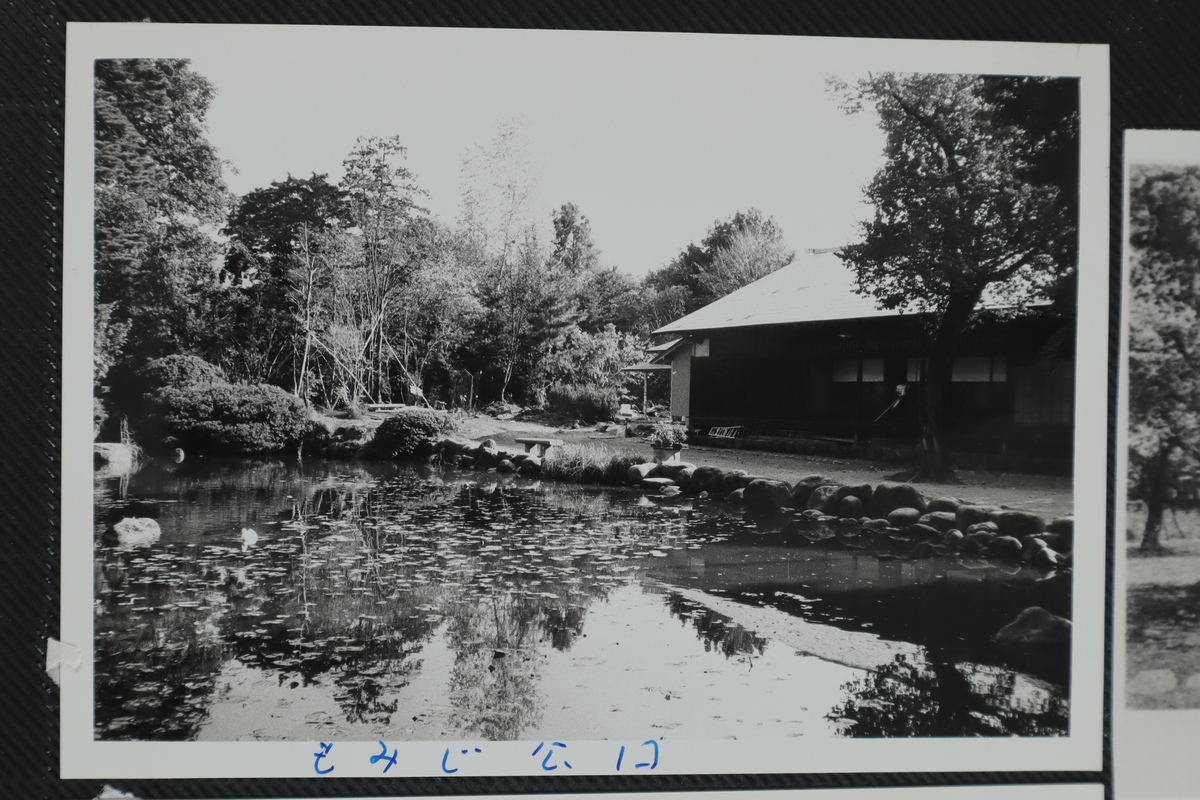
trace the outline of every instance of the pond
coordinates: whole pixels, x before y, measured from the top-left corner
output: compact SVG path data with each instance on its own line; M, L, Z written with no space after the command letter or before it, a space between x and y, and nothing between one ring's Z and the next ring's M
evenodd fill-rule
M889 553L783 538L777 524L752 521L738 508L691 498L646 498L636 489L582 487L407 464L307 461L302 464L195 458L181 464L151 464L130 476L96 480L95 618L96 738L106 740L508 740L617 738L646 730L681 739L867 736L1064 735L1068 720L1067 652L1034 658L998 650L989 637L1029 605L1069 616L1070 577L1008 571L946 557L910 560ZM125 516L155 517L162 537L142 547L113 546L102 534Z

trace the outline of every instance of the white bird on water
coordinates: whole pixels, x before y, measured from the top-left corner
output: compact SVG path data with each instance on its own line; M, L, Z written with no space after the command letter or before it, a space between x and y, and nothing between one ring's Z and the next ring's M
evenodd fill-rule
M242 548L243 552L247 551L253 546L257 544L259 536L256 531L251 528L242 528L241 534L242 540Z

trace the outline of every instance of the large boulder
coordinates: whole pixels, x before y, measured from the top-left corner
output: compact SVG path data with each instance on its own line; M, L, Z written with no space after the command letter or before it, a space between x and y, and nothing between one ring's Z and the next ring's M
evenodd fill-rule
M899 534L905 539L912 541L931 541L939 538L941 534L937 529L925 524L917 523L905 526Z
M920 521L922 514L918 509L910 507L902 507L893 510L886 515L887 523L893 527L902 528Z
M478 467L482 469L490 469L496 467L501 460L499 451L494 445L490 446L485 443L479 446L475 452L475 462Z
M988 521L989 515L1000 510L994 506L986 505L962 505L956 510L957 522L957 527L965 531L973 525L983 522Z
M830 483L827 479L819 475L809 475L799 480L793 487L792 492L792 506L796 508L803 508L807 507L808 501L814 490L821 486L826 485Z
M745 487L744 496L747 507L758 510L766 510L775 509L790 505L791 499L791 487L786 482L759 478L752 481Z
M991 540L986 549L988 558L997 561L1013 564L1017 564L1022 560L1023 546L1020 540L1010 536L1000 535Z
M1069 643L1071 634L1071 622L1036 605L1023 610L1014 621L1001 628L992 639L999 645L1010 647L1041 647L1065 645Z
M686 469L694 470L697 468L695 464L680 461L674 462L664 462L659 465L659 474L664 477L675 479L678 474Z
M1047 526L1047 531L1058 538L1053 542L1048 542L1054 547L1064 552L1068 552L1073 549L1073 517L1054 519Z
M1069 536L1073 534L1073 517L1056 518L1047 524L1046 531L1058 534L1065 534Z
M677 487L676 482L668 477L648 477L641 480L639 485L646 490L653 490L661 492L669 487Z
M517 463L518 474L525 476L536 476L540 474L542 467L542 459L535 456L530 456Z
M818 487L811 493L806 504L806 508L815 509L827 514L831 514L836 512L836 497L839 486L831 484L827 484Z
M758 478L758 476L753 476L742 470L736 470L732 472L726 472L723 481L723 489L727 491L731 491L735 489L744 489L752 482Z
M517 470L516 464L511 460L504 458L499 461L496 468L497 472L506 474L515 473Z
M930 500L927 509L928 512L947 512L953 515L964 504L956 498L947 496L936 498Z
M627 478L628 482L635 485L640 484L644 479L658 475L657 471L658 465L651 462L631 465L627 471Z
M978 522L968 526L966 529L966 534L969 535L981 532L986 532L994 534L998 533L999 529L995 522L988 521Z
M1038 515L1023 511L1010 511L993 512L989 518L996 523L999 531L1003 535L1020 538L1029 535L1046 531L1046 521Z
M862 499L855 495L846 495L839 500L837 515L840 518L851 518L856 520L864 515L864 504Z
M981 556L986 552L991 542L996 536L995 532L985 531L966 534L961 542L959 549L964 555L973 556Z
M695 471L695 467L690 466L686 466L674 475L674 479L681 488L691 488Z
M1030 537L1029 542L1033 543L1033 547L1026 546L1023 556L1031 568L1046 571L1056 570L1066 562L1066 557L1043 542L1037 537Z
M869 484L861 484L857 485L845 485L840 487L837 494L837 498L839 503L846 497L855 497L860 500L864 509L869 506L873 493L873 487Z
M696 491L708 491L712 493L722 488L724 475L723 471L716 467L704 465L697 467L693 473L691 488Z
M911 484L890 482L881 482L873 492L870 506L873 516L885 517L892 511L898 508L914 508L923 513L927 510L928 503L925 497Z
M151 518L126 517L114 524L110 530L110 539L121 545L147 545L157 540L161 535L161 529L157 521Z
M956 516L953 512L947 511L932 511L921 516L919 520L920 523L936 528L940 532L944 532L956 528Z

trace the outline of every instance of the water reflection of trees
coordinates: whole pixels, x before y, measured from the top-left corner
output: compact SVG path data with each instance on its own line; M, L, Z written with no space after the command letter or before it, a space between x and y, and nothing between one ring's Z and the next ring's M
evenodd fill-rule
M638 579L638 553L680 531L679 525L656 525L652 515L624 514L600 493L545 494L526 483L479 483L402 472L375 480L368 472L323 470L304 479L285 464L245 464L246 473L215 463L211 472L163 474L152 495L163 498L164 540L150 550L97 549L97 734L102 738L194 738L214 697L216 678L230 658L263 671L287 687L326 683L351 723L390 724L404 690L423 667L422 650L443 626L455 663L448 677L453 726L467 736L509 740L538 722L544 702L538 694L539 646L567 651L582 632L588 607L618 585ZM269 516L273 521L248 553L229 543L243 524Z
M663 599L671 614L679 619L685 624L690 622L697 633L697 638L703 642L706 652L711 652L714 648L729 658L741 655L762 655L766 645L766 640L745 629L728 618L698 603L687 599L675 592L668 592Z
M898 655L896 660L861 679L849 682L842 687L847 697L826 715L842 735L856 737L972 736L1041 736L1066 734L1068 714L1068 701L1048 685L1030 684L1015 673L970 663L953 663L935 658L925 664L916 664Z

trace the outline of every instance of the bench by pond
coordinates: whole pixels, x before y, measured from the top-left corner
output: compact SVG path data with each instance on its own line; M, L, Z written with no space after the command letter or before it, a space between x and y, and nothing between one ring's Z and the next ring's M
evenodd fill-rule
M368 412L382 413L388 413L412 407L407 404L401 403L372 403L364 406Z
M563 440L559 439L543 438L516 438L516 443L523 445L526 453L531 452L536 447L536 454L539 458L544 457L551 447L563 444Z

